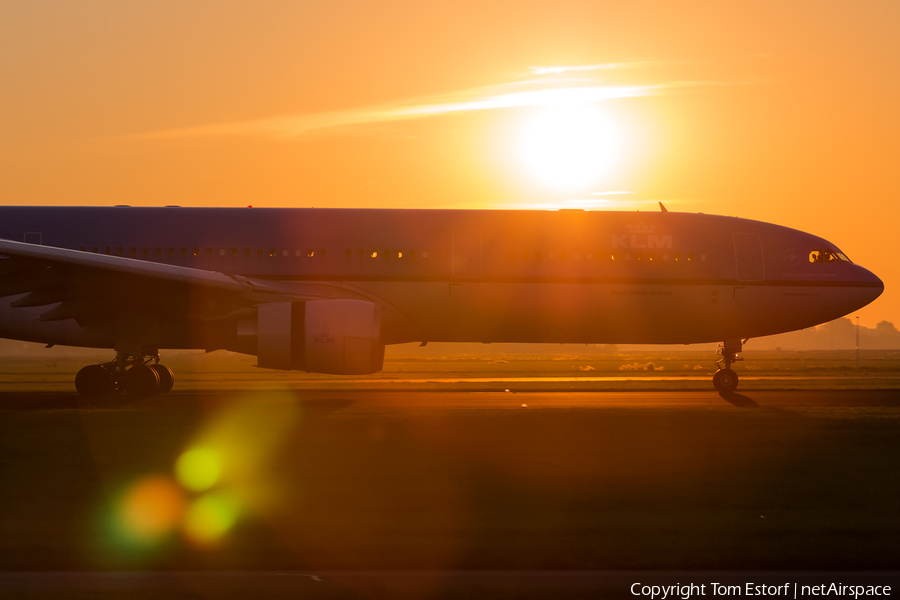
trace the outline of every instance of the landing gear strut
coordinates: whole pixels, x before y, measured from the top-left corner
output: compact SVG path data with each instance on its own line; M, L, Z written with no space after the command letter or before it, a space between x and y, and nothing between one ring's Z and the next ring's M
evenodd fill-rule
M748 340L734 339L724 341L717 351L717 355L721 357L715 362L719 369L715 374L713 378L713 383L716 389L721 392L730 392L735 390L738 386L739 381L736 373L730 367L732 363L744 360L739 355L742 349L742 345Z
M115 360L105 363L86 366L77 373L75 383L77 391L84 396L91 397L110 395L123 391L134 397L141 397L168 393L173 388L174 376L171 369L159 363L159 355L137 357L118 352Z

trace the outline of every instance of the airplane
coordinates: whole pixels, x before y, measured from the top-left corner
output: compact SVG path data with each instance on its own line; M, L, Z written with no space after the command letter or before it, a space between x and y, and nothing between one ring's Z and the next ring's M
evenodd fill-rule
M89 398L123 391L138 397L171 391L175 374L160 362L160 349L223 349L257 356L259 367L333 374L367 374L382 370L385 345L413 342L672 344L721 342L713 385L719 391L735 391L739 379L732 367L748 339L806 328L841 317L872 302L883 292L883 282L825 239L779 225L733 217L667 211L660 202L661 212L498 210L129 207L0 207L0 337L41 343L113 349L115 359L81 368L75 379L76 390Z

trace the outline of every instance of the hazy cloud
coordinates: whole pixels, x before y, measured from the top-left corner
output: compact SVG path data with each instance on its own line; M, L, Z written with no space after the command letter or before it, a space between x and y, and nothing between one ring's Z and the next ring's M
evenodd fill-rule
M252 120L142 133L126 137L131 139L174 138L206 136L255 136L276 139L289 139L324 133L334 133L351 128L372 124L411 120L464 112L535 106L600 102L605 100L661 94L673 90L730 84L719 82L692 82L684 81L638 85L612 85L595 82L589 78L574 80L551 77L569 71L588 71L618 68L618 64L604 65L531 67L532 75L549 75L549 77L470 89L446 94L415 98L397 102L338 111L291 115Z
M533 66L529 67L532 74L537 75L559 74L560 73L576 71L588 71L612 69L620 68L623 64L615 63L608 63L606 64L586 65L564 66Z
M568 72L590 71L620 69L626 69L661 66L675 64L675 61L649 60L643 60L613 63L605 63L589 65L560 65L538 66L530 66L529 68L532 74L537 75L545 75L558 74Z

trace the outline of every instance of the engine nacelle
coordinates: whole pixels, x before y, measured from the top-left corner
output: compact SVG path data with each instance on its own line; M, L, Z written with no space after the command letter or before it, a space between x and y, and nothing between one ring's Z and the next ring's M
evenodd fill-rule
M334 299L303 302L285 302L258 305L256 340L258 363L260 367L334 374L369 374L383 369L384 345L381 341L381 306L368 301L348 299Z

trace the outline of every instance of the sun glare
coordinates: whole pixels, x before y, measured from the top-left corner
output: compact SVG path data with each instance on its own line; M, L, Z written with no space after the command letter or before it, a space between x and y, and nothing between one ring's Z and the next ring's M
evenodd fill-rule
M618 144L615 130L611 122L594 104L562 104L545 108L530 116L517 140L520 159L529 174L544 185L559 191L577 191L598 181L611 169L616 158Z

